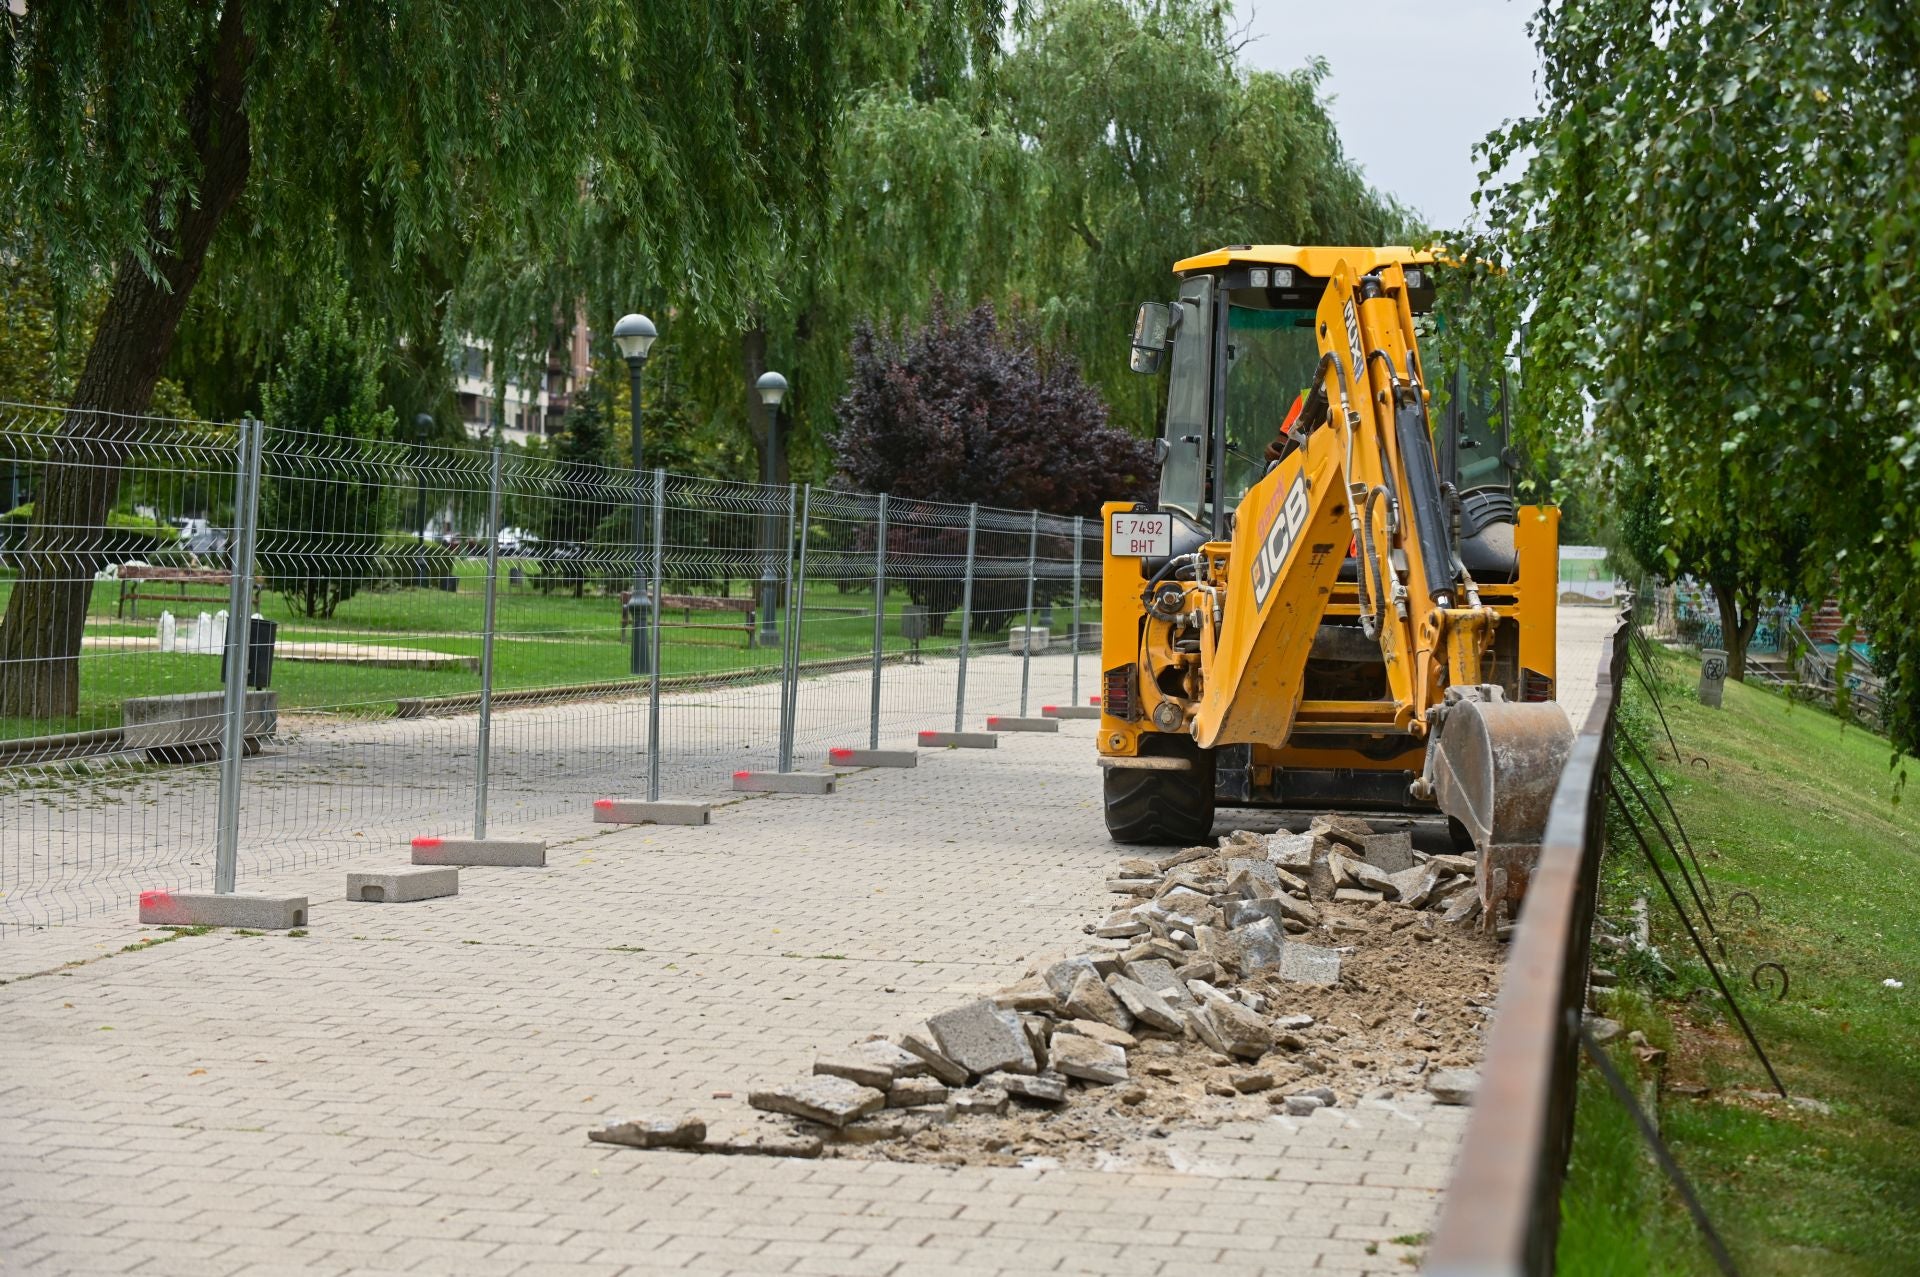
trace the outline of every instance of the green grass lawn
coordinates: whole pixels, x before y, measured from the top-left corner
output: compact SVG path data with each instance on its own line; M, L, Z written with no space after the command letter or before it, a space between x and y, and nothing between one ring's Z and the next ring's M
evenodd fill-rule
M621 635L618 598L590 586L579 599L566 590L544 593L527 585L509 587L503 560L497 605L496 690L553 687L628 678L630 640ZM305 618L280 594L263 593L260 612L280 624L279 641L394 646L470 657L477 668L484 614L485 562L467 559L459 564L456 591L411 588L366 590L343 602L331 618ZM90 647L81 659L81 714L60 720L0 719L0 739L120 725L120 703L130 697L217 689L221 662L212 655L113 650ZM479 691L479 674L468 668L424 669L279 659L272 674L282 708L386 714L398 697L459 695ZM774 671L781 660L779 647L749 646L741 615L730 613L686 613L668 608L662 634L662 668L668 676ZM872 590L840 591L830 582L809 585L801 656L806 662L851 657L872 651ZM91 595L88 636L154 637L165 597L142 598L138 620L116 619L117 583L100 582ZM901 634L900 613L911 601L905 590L891 590L886 598L886 651L903 653L912 645ZM925 640L924 651L950 651L958 644L958 619L949 617L944 636ZM172 608L183 622L219 603L190 603ZM1003 635L981 635L975 650L1006 649ZM712 593L711 584L667 589L667 593ZM1098 620L1092 599L1084 599L1081 617L1088 624ZM1055 627L1068 624L1069 609L1056 604ZM745 597L749 583L735 581L732 596ZM0 609L11 583L0 579Z
M1920 1272L1920 793L1902 792L1886 741L1779 695L1728 683L1724 710L1703 709L1694 698L1697 659L1664 652L1659 657L1663 701L1682 749L1706 757L1711 769L1677 766L1640 686L1629 681L1623 723L1645 747L1657 742L1667 759L1658 765L1722 903L1717 912L1730 956L1722 969L1790 1091L1829 1106L1830 1113L1749 1097L1768 1088L1766 1077L1721 1005L1692 991L1711 984L1628 832L1617 827L1603 872L1602 913L1623 920L1635 895L1652 900L1656 944L1678 977L1668 982L1649 964L1624 963L1613 1015L1669 1051L1657 1110L1662 1130L1744 1273L1823 1277ZM1573 1162L1564 1200L1560 1272L1574 1275L1712 1272L1712 1262L1618 1106L1587 1069L1582 1088ZM1793 975L1789 997L1777 1002L1746 983L1755 962L1781 961ZM1726 898L1744 888L1762 901L1757 919ZM1614 1058L1645 1081L1655 1076L1623 1046Z

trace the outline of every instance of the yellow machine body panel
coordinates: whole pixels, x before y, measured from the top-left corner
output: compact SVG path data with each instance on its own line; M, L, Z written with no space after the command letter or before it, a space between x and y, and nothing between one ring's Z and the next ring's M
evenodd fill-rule
M1279 463L1245 495L1225 565L1245 586L1227 590L1219 634L1203 633L1200 647L1204 694L1193 720L1191 736L1203 748L1225 743L1267 743L1287 740L1305 688L1298 674L1304 666L1346 548L1345 497L1329 474L1337 440L1324 430L1301 449ZM1238 573L1237 564L1251 565L1245 573Z

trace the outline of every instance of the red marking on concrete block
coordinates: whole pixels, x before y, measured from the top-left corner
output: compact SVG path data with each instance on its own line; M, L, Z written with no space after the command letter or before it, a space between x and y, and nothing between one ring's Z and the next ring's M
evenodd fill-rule
M139 903L141 908L163 908L171 905L172 899L170 892L163 890L149 890L140 892Z
M607 809L615 806L615 800L610 797L604 797L595 800L593 805L597 809Z
M923 740L938 735L937 730L931 729L923 730L918 733L919 738Z
M998 727L1000 720L1000 716L989 716L986 721L989 728Z
M442 845L442 837L417 837L411 840L411 846L415 848L428 849Z
M1057 710L1059 706L1053 705L1043 705L1042 708L1043 713L1050 713Z
M740 770L733 773L733 779L738 780L748 778L754 774L751 770Z
M829 749L829 754L831 758L838 759L848 758L852 757L854 752L851 748L841 747L834 747Z
M1096 706L1100 705L1102 703L1102 699L1100 695L1093 695L1089 697L1089 704Z

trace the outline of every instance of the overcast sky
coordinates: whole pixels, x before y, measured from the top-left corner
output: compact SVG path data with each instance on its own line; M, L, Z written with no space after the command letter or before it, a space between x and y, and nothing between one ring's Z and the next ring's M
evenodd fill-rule
M1324 90L1333 96L1332 113L1350 157L1360 164L1371 183L1394 194L1440 226L1458 226L1468 219L1477 182L1471 148L1504 120L1531 112L1537 56L1525 30L1536 0L1236 0L1235 19L1252 39L1242 54L1253 67L1292 71L1315 53L1326 58L1331 71Z

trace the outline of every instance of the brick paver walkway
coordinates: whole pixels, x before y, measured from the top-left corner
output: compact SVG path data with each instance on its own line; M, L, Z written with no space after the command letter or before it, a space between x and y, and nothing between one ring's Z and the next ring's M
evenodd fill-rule
M761 797L729 805L706 830L591 830L574 818L547 822L556 844L546 871L464 870L460 897L401 907L339 901L345 868L400 861L401 849L243 883L314 895L309 936L193 936L121 954L140 932L126 920L53 929L0 942L0 1227L0 1269L36 1273L500 1273L1407 1272L1396 1238L1429 1226L1465 1114L1410 1100L1173 1133L1161 1163L1100 1169L989 1169L642 1153L588 1144L584 1130L604 1117L653 1108L728 1116L738 1105L708 1097L807 1071L816 1048L902 1024L1011 979L1030 954L1074 943L1105 901L1101 881L1116 856L1102 829L1089 723L1070 723L1060 736L1004 737L999 751L932 754L917 771L856 773L830 798ZM1604 612L1563 619L1562 692L1573 703L1590 683ZM982 680L982 712L1017 691L1017 666Z

